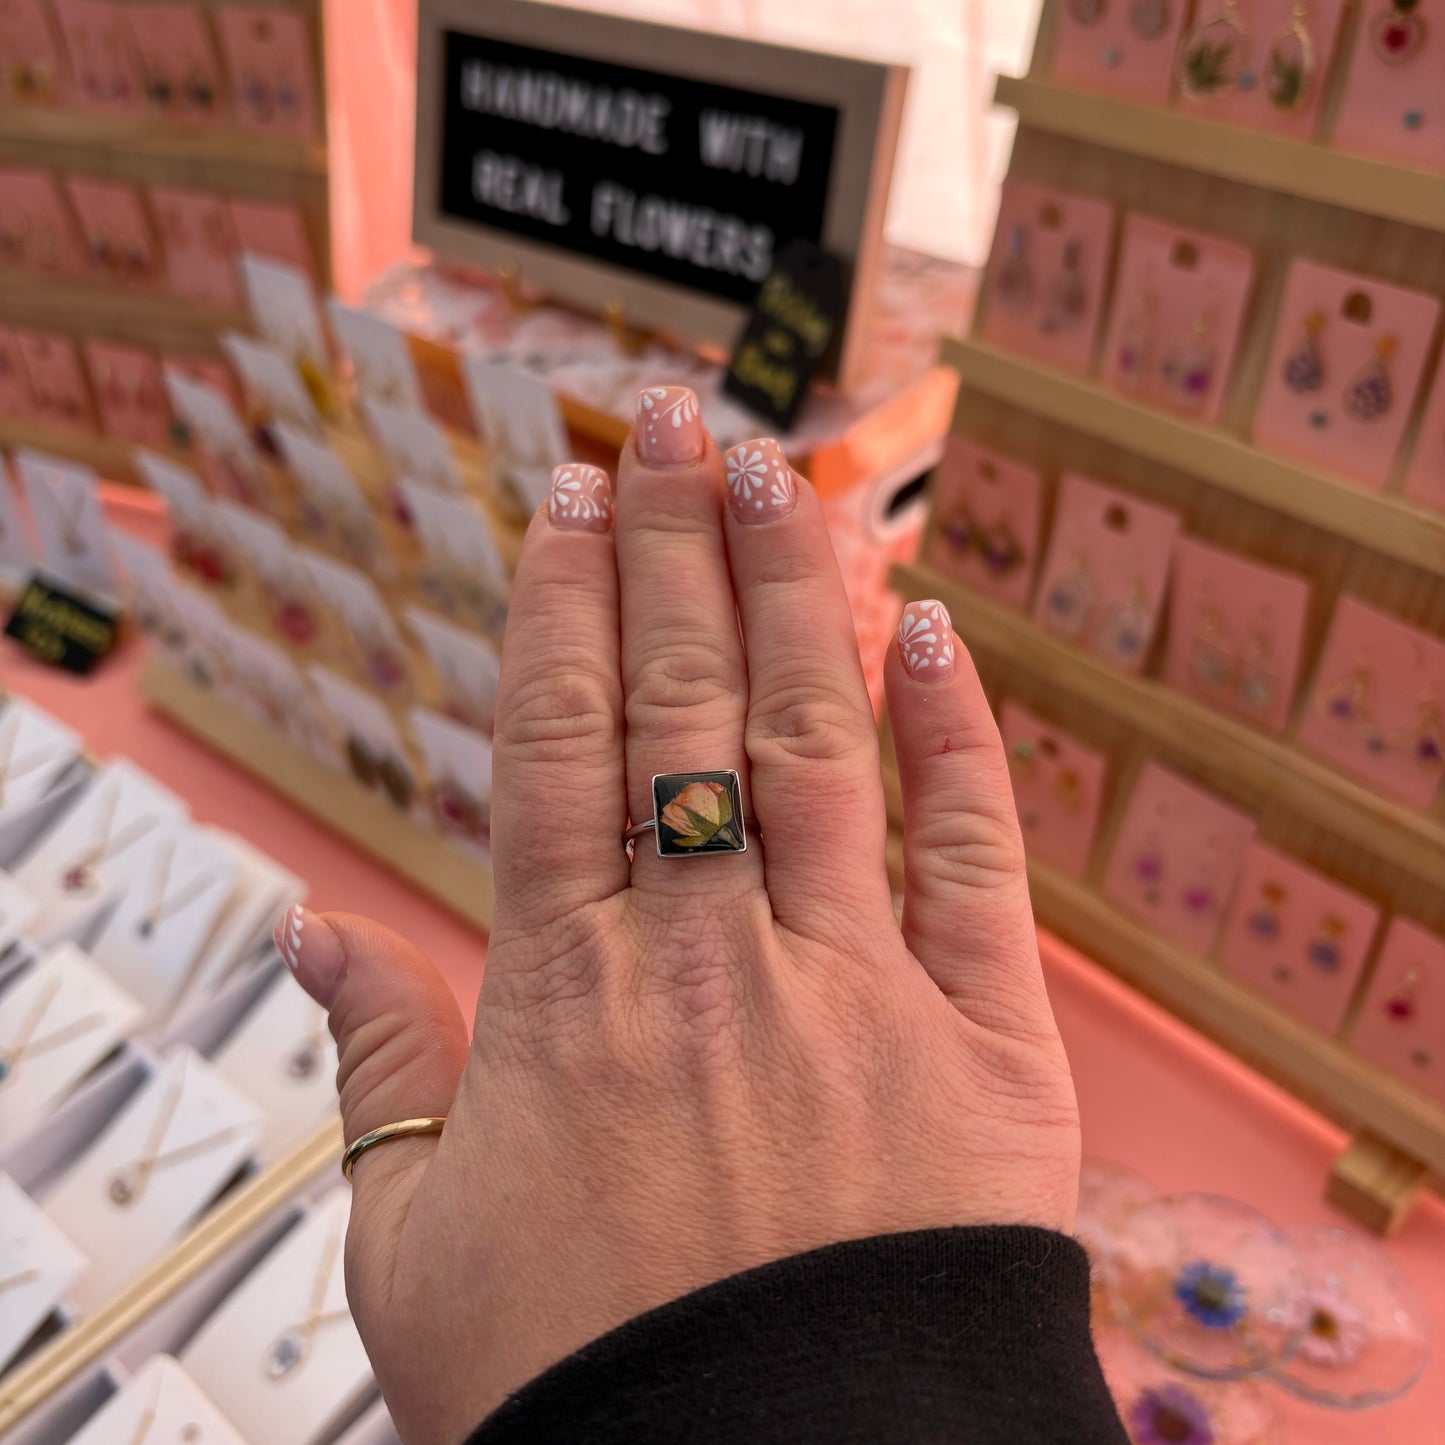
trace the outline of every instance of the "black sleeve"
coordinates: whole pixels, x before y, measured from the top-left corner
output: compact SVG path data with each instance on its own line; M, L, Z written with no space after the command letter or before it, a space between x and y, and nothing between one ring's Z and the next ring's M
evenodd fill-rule
M554 1366L508 1399L471 1435L471 1445L827 1445L1125 1445L1129 1445L1095 1357L1090 1331L1088 1263L1082 1247L1066 1236L1027 1226L932 1229L843 1243L769 1264L718 1282L627 1322Z

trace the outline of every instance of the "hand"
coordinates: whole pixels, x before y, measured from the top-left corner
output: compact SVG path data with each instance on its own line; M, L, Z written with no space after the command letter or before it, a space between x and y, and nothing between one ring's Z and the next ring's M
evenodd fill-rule
M839 1240L934 1226L1024 1222L1066 1231L1073 1224L1079 1141L1073 1085L1043 986L1007 767L979 680L938 603L910 604L886 677L907 817L905 918L899 931L885 875L885 817L875 733L850 614L816 495L765 441L719 456L681 389L654 389L640 400L638 430L622 450L614 526L600 472L559 467L552 504L532 519L513 591L497 710L492 816L497 902L473 1041L437 971L402 939L350 914L284 920L277 938L302 984L330 1009L347 1139L407 1116L449 1115L443 1137L387 1143L358 1160L346 1272L355 1318L402 1436L412 1445L455 1445L511 1392L585 1343L643 1311L746 1268ZM629 821L651 819L653 774L737 769L748 801L750 844L744 854L661 860L647 834L630 862L619 840Z

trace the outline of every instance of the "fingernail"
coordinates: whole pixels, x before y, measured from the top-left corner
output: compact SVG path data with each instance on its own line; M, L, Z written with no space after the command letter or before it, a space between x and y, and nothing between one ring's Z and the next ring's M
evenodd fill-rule
M346 956L340 940L319 916L298 904L292 906L275 926L273 937L283 959L303 989L318 1003L329 1008L345 978Z
M638 395L636 406L636 433L638 454L645 463L656 466L671 466L696 462L705 450L705 437L696 396L690 389L683 387L654 387L642 390Z
M792 470L777 442L770 438L759 438L735 445L726 452L725 465L731 511L739 523L752 525L780 520L790 515L796 507L797 493Z
M953 675L955 664L955 642L948 610L938 600L922 600L908 603L905 607L898 631L898 647L903 664L910 677L923 682L946 680Z
M612 498L610 477L600 467L568 461L556 467L552 473L549 506L549 516L554 526L563 530L607 532L612 522Z

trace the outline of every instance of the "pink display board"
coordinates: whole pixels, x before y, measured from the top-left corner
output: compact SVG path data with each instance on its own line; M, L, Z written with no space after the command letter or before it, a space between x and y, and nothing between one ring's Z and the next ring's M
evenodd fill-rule
M1372 489L1382 489L1388 481L1417 396L1440 312L1439 299L1301 259L1290 267L1266 373L1253 420L1253 438L1258 445L1342 475Z
M1276 733L1285 730L1300 676L1310 595L1310 584L1303 578L1187 537L1176 541L1163 675L1170 686L1208 705Z
M1371 0L1365 8L1360 37L1354 51L1331 141L1339 148L1440 172L1445 171L1445 56L1445 24L1438 7L1423 0L1408 13L1384 0Z
M1404 493L1411 499L1438 510L1445 511L1445 360L1436 366L1434 380L1405 476Z
M1248 849L1220 953L1222 964L1282 1007L1331 1035L1340 1029L1364 969L1380 922L1380 909L1364 897L1278 851L1256 842Z
M1438 1100L1445 1102L1445 941L1409 919L1396 918L1390 926L1350 1037L1356 1050Z
M1172 90L1174 55L1189 7L1166 0L1144 0L1140 3L1110 4L1105 0L1072 0L1058 7L1058 27L1052 64L1052 77L1055 82L1143 104L1165 105Z

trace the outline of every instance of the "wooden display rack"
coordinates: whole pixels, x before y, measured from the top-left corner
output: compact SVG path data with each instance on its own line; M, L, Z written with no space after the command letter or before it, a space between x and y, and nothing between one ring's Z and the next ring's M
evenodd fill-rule
M236 199L293 205L301 211L322 291L333 286L327 142L304 143L272 140L235 132L188 130L147 120L125 121L65 111L0 107L0 164L131 184L208 191ZM219 335L248 326L247 312L192 302L162 292L123 289L75 278L48 280L26 271L0 271L0 323L186 354L220 356ZM129 444L101 435L0 418L0 449L30 447L90 464L109 480L137 481ZM323 31L324 0L285 0L310 24L318 108L324 127L327 113ZM204 8L216 0L193 0Z
M997 99L1020 115L1010 178L1099 197L1120 208L1229 238L1253 249L1260 267L1253 310L1217 426L1183 420L972 338L946 344L944 357L962 376L952 432L1015 457L1051 478L1074 471L1102 478L1182 514L1188 534L1307 576L1313 585L1306 651L1316 657L1336 598L1346 592L1422 628L1445 631L1445 515L1257 449L1248 439L1289 262L1299 255L1436 294L1445 289L1445 178L1182 114L1069 90L1048 80L1061 0L1045 0L1031 74L998 82ZM1338 1038L1314 1030L1233 978L1214 962L1156 937L1115 906L1098 886L1136 776L1147 759L1158 759L1258 818L1261 839L1437 932L1445 928L1445 805L1419 813L1386 799L1278 737L1214 712L1146 675L1127 675L1048 636L1027 617L967 591L923 566L895 568L893 586L904 597L939 597L973 654L991 701L1007 696L1110 756L1111 789L1089 874L1078 883L1033 859L1028 868L1036 915L1047 926L1355 1133L1326 1190L1332 1201L1381 1233L1396 1225L1421 1184L1445 1180L1445 1108L1349 1049L1352 1014ZM901 884L897 773L884 761L891 820L890 869ZM1358 7L1350 8L1343 44L1358 38ZM934 517L922 555L938 531Z

